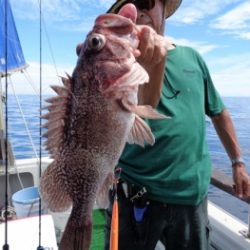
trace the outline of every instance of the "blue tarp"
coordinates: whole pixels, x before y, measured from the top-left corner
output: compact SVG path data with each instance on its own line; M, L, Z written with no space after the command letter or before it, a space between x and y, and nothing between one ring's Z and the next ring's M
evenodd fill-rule
M2 76L6 74L6 60L7 62L7 74L11 73L11 72L20 70L26 67L27 67L27 65L25 61L20 43L11 7L9 0L0 0L0 75ZM7 34L7 47L6 44L6 32ZM6 11L7 13L7 23L6 20ZM6 57L6 49L7 51L7 60Z

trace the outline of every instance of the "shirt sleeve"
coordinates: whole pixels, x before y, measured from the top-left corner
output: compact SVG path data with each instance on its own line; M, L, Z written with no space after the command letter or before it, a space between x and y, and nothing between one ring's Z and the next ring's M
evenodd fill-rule
M220 113L226 108L224 104L220 95L215 87L209 71L207 66L203 59L199 56L201 61L202 71L203 69L204 81L204 88L205 94L204 92L205 100L205 111L207 116L211 117Z

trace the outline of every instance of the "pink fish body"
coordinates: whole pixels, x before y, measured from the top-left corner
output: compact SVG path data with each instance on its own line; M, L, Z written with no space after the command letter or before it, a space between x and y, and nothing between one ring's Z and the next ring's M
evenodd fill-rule
M52 156L53 161L42 175L40 187L43 200L52 211L62 211L72 206L72 210L59 246L59 250L86 250L90 248L92 223L92 210L96 199L105 206L107 205L107 191L109 187L112 174L126 142L135 143L142 145L146 142L154 144L154 137L150 129L141 117L156 119L166 118L159 114L149 106L137 106L137 94L139 85L148 81L148 76L144 69L137 63L134 55L138 45L137 32L133 21L136 17L132 15L130 19L120 15L108 14L100 16L96 19L93 30L89 33L83 45L78 48L79 58L72 77L62 78L64 86L52 86L58 96L49 99L50 106L48 107L49 113L43 117L49 121L44 125L48 130L46 134L47 138L47 147Z

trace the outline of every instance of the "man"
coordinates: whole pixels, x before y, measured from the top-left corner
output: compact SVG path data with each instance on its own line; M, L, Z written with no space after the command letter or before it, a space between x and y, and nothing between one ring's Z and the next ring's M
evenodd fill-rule
M199 54L193 49L172 44L163 37L165 19L174 13L181 3L181 0L137 0L133 1L117 0L108 12L118 13L119 9L127 3L133 2L137 9L138 15L137 21L140 38L139 49L141 53L138 60L148 72L150 76L150 83L139 92L139 102L157 107L160 112L172 118L167 120L153 120L147 121L155 135L156 141L154 146L146 146L142 148L136 145L126 145L118 165L122 170L117 190L120 211L119 216L119 250L153 250L159 239L163 238L167 250L204 250L209 249L209 224L207 212L207 193L211 175L211 165L205 137L205 114L210 117L227 152L232 162L233 176L236 186L236 193L241 199L250 195L250 180L245 167L230 116L214 86L205 63ZM107 220L105 249L109 250L109 239L111 207L107 211Z

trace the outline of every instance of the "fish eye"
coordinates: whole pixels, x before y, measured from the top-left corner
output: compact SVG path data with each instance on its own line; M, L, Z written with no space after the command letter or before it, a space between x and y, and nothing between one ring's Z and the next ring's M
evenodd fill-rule
M104 46L105 42L105 40L104 36L103 36L99 34L95 34L91 36L88 39L88 45L89 49L97 51L101 50Z

